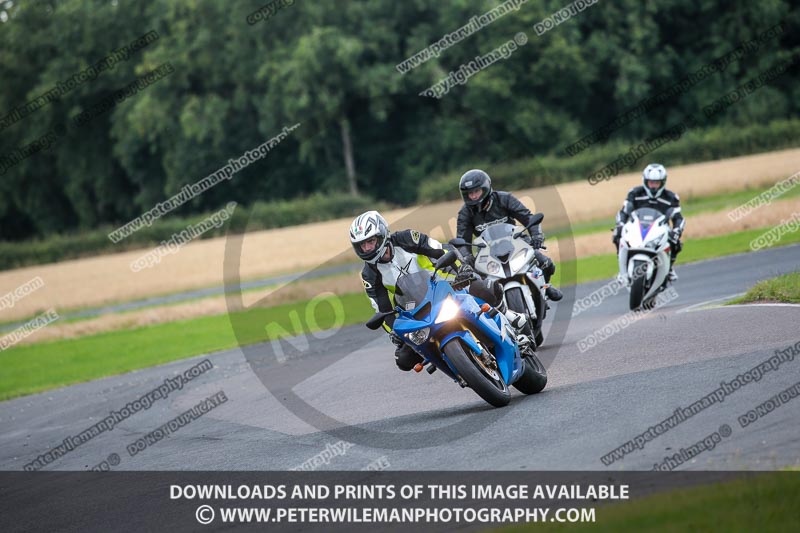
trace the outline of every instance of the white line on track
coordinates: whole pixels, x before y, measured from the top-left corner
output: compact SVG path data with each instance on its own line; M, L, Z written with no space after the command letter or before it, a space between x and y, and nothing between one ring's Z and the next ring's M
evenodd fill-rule
M676 314L680 313L691 312L699 310L703 310L707 308L714 308L721 307L724 305L717 302L722 302L727 301L745 294L744 292L738 293L729 295L701 302L676 311Z
M723 297L701 302L676 311L676 314L681 313L698 311L722 308L741 308L764 307L783 307L796 308L800 309L800 304L775 302L773 303L754 303L740 304L724 305L724 303L717 303L728 301L743 295L746 293L738 293Z
M730 308L745 307L794 307L800 309L800 304L786 303L781 303L776 302L772 303L760 303L740 304L736 304L725 306Z

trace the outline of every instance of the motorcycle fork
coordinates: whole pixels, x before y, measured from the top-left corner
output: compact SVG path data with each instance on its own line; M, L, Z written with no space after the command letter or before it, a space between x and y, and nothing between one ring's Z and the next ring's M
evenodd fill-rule
M484 365L493 370L499 373L499 369L497 365L496 357L491 353L481 341L476 339L476 341L481 351L478 355Z
M533 294L534 291L540 291L537 285L529 280L527 274L524 274L511 279L508 281L514 281L524 286L528 289L527 295L523 289L522 291L523 299L525 299L525 303L529 310L532 310L531 317L534 320L538 320L540 312L536 305ZM505 299L505 285L504 287L504 301ZM522 277L522 280L518 279Z

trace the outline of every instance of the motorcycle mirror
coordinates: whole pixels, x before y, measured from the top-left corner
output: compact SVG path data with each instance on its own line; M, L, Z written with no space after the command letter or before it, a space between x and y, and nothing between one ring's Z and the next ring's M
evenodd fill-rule
M538 225L543 221L544 217L544 213L537 213L533 214L529 223L525 228L526 230L530 231L531 228ZM518 238L524 235L524 230L513 234L514 239Z
M436 270L439 270L451 266L458 260L458 254L454 251L450 251L438 259L435 266Z
M380 312L373 315L366 323L366 327L372 330L376 330L381 327L385 320L385 318L395 313L393 311L389 311L387 312Z
M447 242L451 245L459 247L464 246L474 246L478 248L484 248L488 246L484 243L469 242L463 239L459 238L454 238Z
M539 224L543 221L544 217L544 213L537 213L533 215L527 227L529 228L535 226Z

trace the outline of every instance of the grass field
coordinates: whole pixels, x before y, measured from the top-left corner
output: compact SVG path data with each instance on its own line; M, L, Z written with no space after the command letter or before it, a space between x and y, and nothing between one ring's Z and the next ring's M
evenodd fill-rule
M223 266L226 262L226 238L220 237L188 243L176 254L164 257L159 265L137 272L131 272L130 264L147 250L139 250L0 272L0 294L5 294L39 275L46 286L3 311L3 320L14 320L33 315L52 306L59 310L97 306L225 284ZM239 274L244 281L289 272L307 271L330 261L352 260L345 229L351 220L339 219L326 222L248 233L242 237ZM708 162L670 167L669 187L686 198L712 195L773 184L797 172L800 161L800 148ZM543 189L527 189L514 192L533 210L546 212L545 230L563 225L567 219L574 225L587 221L613 218L628 190L641 182L641 173L631 173L618 176L593 187L583 180ZM443 234L441 228L454 226L460 202L445 202L383 212L395 229L407 226L437 235ZM565 210L559 213L558 203L563 203Z
M520 533L532 531L581 531L604 532L635 531L662 532L703 532L707 531L744 532L780 532L797 531L800 505L800 472L779 472L764 474L734 481L671 491L625 502L596 507L596 523L570 524L547 523L516 526L497 530L503 533Z
M265 308L255 308L231 314L225 314L111 332L77 338L12 347L0 353L0 361L3 371L0 375L0 399L6 399L147 367L202 354L270 340L266 328L266 324L277 324L293 335L316 329L324 329L334 324L337 318L343 326L365 322L373 312L362 292L339 296L343 315L335 316L330 305L318 306L316 328L303 327L303 331L295 330L291 320L292 311L298 312L301 317L305 316L307 305L305 301ZM748 251L751 240L761 234L764 230L751 230L730 235L688 241L680 258L682 263ZM608 278L616 274L617 268L615 255L609 255L591 257L560 265L554 280L559 285L561 272L577 272L577 283ZM783 237L780 245L800 242L800 232ZM232 320L239 326L239 339L234 335L231 325Z
M174 303L153 305L132 310L58 321L36 336L21 342L28 343L70 338L99 333L223 313L228 310L223 296L210 296ZM727 213L767 189L761 188L734 193L698 198L685 203L685 209L691 213L686 234L687 239L716 236L749 229L773 226L788 218L794 213L800 212L800 202L792 189L768 207L764 206L735 223L728 218ZM548 253L558 264L574 257L586 257L605 254L612 248L608 229L613 219L606 218L599 221L592 221L577 228L574 240L575 255L565 249L565 256L561 256L558 235L546 228L548 236ZM264 305L277 305L310 298L328 286L338 294L355 291L360 288L357 277L348 272L347 274L316 278L290 291L274 291L275 287L263 287L249 291L245 297L245 306L249 306L248 300L262 299L268 294L273 293ZM13 320L6 319L1 323L16 323L32 318L44 309L40 308L28 316L18 316ZM57 307L58 313L64 317L77 309ZM352 263L354 258L350 253L341 256L341 262Z
M772 185L750 188L735 192L715 194L710 196L692 197L681 197L682 214L687 218L703 213L717 212L723 210L730 210L746 203L772 187ZM573 236L584 235L608 230L611 224L610 220L606 217L598 219L576 223L571 226L570 230ZM800 197L800 187L794 187L778 198L780 200L787 200ZM548 236L553 238L564 235L568 230L556 228L548 233ZM763 211L769 210L769 206L762 206Z
M800 272L795 272L759 282L754 286L744 295L730 302L730 304L751 303L762 303L767 302L800 304Z
M154 303L134 309L123 310L113 313L102 313L99 317L116 317L121 318L139 313L148 313L153 314L163 309L182 307L189 309L203 309L212 300L220 299L222 305L216 307L216 314L227 310L224 301L224 296L198 296L185 299L177 303ZM343 279L351 278L355 279L352 272L342 274L333 274L316 277L309 281L303 286L311 289L293 291L292 296L299 296L291 300L275 301L267 299L266 305L276 305L310 298L318 292L327 288L335 292ZM241 293L245 296L243 299L246 306L250 305L249 301L261 300L287 284L283 283L243 289ZM98 319L94 316L78 316L80 317L63 318L59 320L58 324L73 324ZM14 325L37 315L31 315L20 319L0 321L0 327ZM58 310L62 314L76 313L87 309L94 309L94 307L86 307ZM356 279L355 284L351 283L347 285L361 287L360 282ZM177 313L176 320L181 319L180 313ZM127 302L117 302L123 304Z

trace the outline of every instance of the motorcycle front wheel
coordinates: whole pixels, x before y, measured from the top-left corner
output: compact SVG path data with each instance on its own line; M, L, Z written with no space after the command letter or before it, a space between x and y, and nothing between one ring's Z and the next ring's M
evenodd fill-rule
M642 305L644 296L646 291L646 274L640 270L644 262L640 261L634 261L633 269L634 275L633 279L632 279L629 303L630 310L636 310Z
M521 289L517 288L513 288L505 292L506 301L508 308L513 311L526 315L527 324L524 329L523 333L527 335L534 340L537 348L543 344L544 337L542 331L542 319L538 316L535 321L529 313L526 306L524 296Z
M489 404L495 407L502 407L508 404L510 400L510 391L499 370L487 367L482 360L479 354L475 354L473 350L462 343L460 339L456 338L446 344L443 350L452 365L467 385Z

